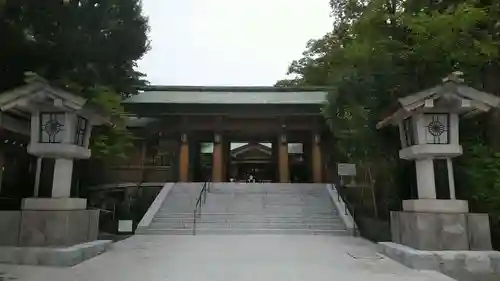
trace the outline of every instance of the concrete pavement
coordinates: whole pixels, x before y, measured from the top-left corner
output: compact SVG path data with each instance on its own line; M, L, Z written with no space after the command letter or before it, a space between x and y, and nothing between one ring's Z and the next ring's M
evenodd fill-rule
M375 244L359 238L349 237L310 235L208 235L192 236L156 235L137 235L115 244L112 250L72 268L58 268L4 265L0 265L0 280L31 281L196 281L252 280L293 281L304 280L311 281L336 280L359 281L449 281L453 279L432 271L418 271L407 268L387 258L381 257L376 253Z

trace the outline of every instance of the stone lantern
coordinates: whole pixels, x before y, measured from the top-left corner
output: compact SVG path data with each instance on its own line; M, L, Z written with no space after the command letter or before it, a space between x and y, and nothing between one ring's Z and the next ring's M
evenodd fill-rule
M418 195L418 199L403 200L403 212L391 212L391 224L393 241L408 246L422 250L456 250L491 249L488 214L470 214L467 200L456 200L452 158L462 155L462 148L459 141L459 119L468 117L478 113L485 112L500 106L500 99L490 94L478 91L463 84L463 80L459 77L460 73L455 73L443 79L442 83L434 87L398 100L399 109L377 124L378 128L390 125L398 126L400 134L402 148L399 152L399 157L406 160L415 161ZM437 200L436 191L434 164L437 159L446 161L446 165L449 193L449 198Z
M28 153L37 156L39 160L37 164L37 177L34 181L39 181L41 166L41 159L50 159L54 162L53 169L52 191L50 198L40 198L36 197L23 199L19 219L16 238L13 246L33 247L46 246L68 246L91 241L97 239L99 210L87 210L86 198L70 198L74 159L86 159L90 157L89 140L93 125L109 124L109 119L86 99L80 96L52 86L36 75L30 75L27 79L25 85L7 92L0 95L0 111L21 115L30 115L30 142L27 148ZM37 184L35 184L35 196L37 196Z

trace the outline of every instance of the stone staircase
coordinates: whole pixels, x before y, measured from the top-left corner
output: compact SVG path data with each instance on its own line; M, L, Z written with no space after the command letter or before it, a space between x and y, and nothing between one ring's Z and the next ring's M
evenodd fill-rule
M196 234L310 234L349 235L332 202L324 184L258 184L236 183L212 183L208 194L206 203L202 208L201 216L196 221ZM193 224L193 210L203 183L177 183L172 188L151 222L146 231L142 231L141 234L192 234Z

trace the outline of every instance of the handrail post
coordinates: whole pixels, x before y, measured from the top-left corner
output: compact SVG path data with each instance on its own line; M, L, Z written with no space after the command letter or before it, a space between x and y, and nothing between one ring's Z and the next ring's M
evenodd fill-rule
M203 198L204 196L203 203L204 204L206 204L207 190L207 182L205 182L204 186L204 190L203 195L204 193Z
M208 186L208 182L204 182L204 183L200 192L197 198L195 206L193 213L193 235L196 235L196 222L197 218L201 218L202 207L206 202L207 190Z
M355 217L355 211L354 206L350 204L347 198L347 194L344 191L343 187L341 186L336 187L333 183L331 185L333 189L336 189L338 197L338 201L340 202L341 197L344 204L344 211L345 215L349 215L349 206L351 209L351 214L353 222L353 236L357 236L358 231L357 230L356 222ZM341 194L342 191L342 196Z
M193 229L192 234L195 235L196 235L196 209L195 209L193 217Z

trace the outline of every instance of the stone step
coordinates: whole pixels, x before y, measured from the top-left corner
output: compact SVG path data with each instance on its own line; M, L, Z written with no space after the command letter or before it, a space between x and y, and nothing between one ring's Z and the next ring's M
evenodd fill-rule
M196 235L241 235L264 234L268 234L311 235L327 235L348 236L350 235L348 231L344 230L325 230L303 229L238 229L234 228L220 229L206 229L196 227ZM192 235L193 233L192 229L170 229L152 230L151 229L139 234L154 235L166 234L169 235Z
M206 191L210 194L231 195L235 195L235 196L248 194L249 195L259 195L259 194L272 196L272 195L295 196L307 196L311 195L318 196L323 195L328 193L324 188L324 187L306 190L301 188L281 188L277 189L262 187L259 189L254 189L248 188L242 187L244 188L232 188L222 189L212 188ZM272 191L280 191L275 193Z
M270 205L298 205L318 204L321 206L333 206L331 202L323 200L311 200L289 199L274 200L258 199L237 198L231 199L233 198L216 198L211 196L207 196L207 204L215 205L216 206L222 204L226 205L229 204L234 204L245 203L249 204ZM196 202L195 200L192 201ZM313 206L315 205L308 205Z
M202 205L201 216L196 219L196 226L197 234L302 234L307 235L316 234L339 235L349 235L332 202L324 185L312 184L250 184L228 183L213 183L206 198L206 204ZM193 227L193 211L203 183L176 184L156 214L148 229L141 229L138 234L184 234L191 235Z
M256 203L245 201L240 202L229 202L220 204L216 204L212 202L207 203L202 207L208 209L214 209L221 208L219 209L230 208L245 208L264 209L281 208L282 210L295 209L302 210L300 209L311 210L316 210L320 212L326 210L333 208L330 204L318 203L317 204L311 203L278 203ZM189 207L193 208L195 204L191 204ZM179 204L171 204L174 205L179 205L180 208L183 205ZM163 207L169 207L168 205Z
M202 211L201 216L205 218L207 217L226 218L231 218L236 217L243 218L247 217L248 218L290 218L311 219L318 218L331 219L335 219L340 217L337 214L332 212L324 213L311 213L313 214L306 213L292 214L284 213L286 214L274 213L224 213L226 212L218 213L206 213ZM163 212L160 210L155 216L155 218L193 218L193 212L179 213Z
M325 194L325 186L322 184L311 185L303 184L256 184L234 183L218 183L210 185L210 193L223 194L239 193L252 194L260 193L277 194L282 194L280 193L289 194Z
M289 223L328 224L342 224L343 222L338 218L314 218L310 219L298 218L273 218L251 217L253 218L245 217L232 217L228 218L212 217L203 217L195 219L197 222L212 223L220 222L225 223ZM167 217L165 218L154 218L152 223L193 223L193 217L178 218L180 217L174 218Z
M298 223L257 223L253 222L237 223L225 223L217 222L213 223L201 222L196 223L197 228L206 229L274 229L304 229L327 230L343 230L346 228L340 224L320 224ZM159 223L155 222L150 225L149 230L176 229L193 229L193 223Z

